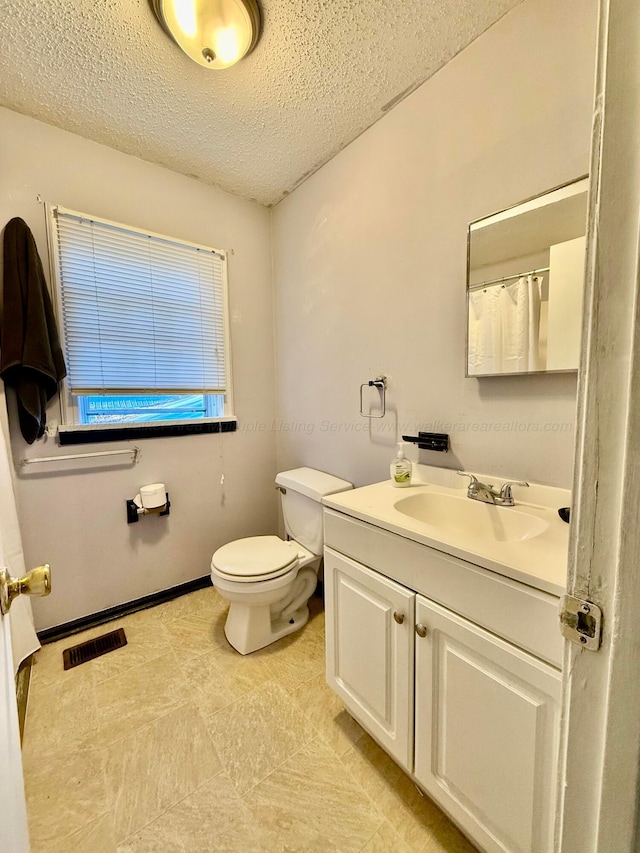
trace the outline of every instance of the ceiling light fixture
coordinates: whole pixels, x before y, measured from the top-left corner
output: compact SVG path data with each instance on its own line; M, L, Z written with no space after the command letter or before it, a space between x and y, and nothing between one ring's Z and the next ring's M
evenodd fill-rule
M200 65L207 68L222 69L231 66L248 54L256 45L260 32L260 13L256 0L149 0L160 23L169 35L188 56Z

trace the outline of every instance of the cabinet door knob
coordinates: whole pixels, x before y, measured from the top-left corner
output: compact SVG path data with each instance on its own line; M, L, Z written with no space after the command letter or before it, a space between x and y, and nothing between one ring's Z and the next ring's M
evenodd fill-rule
M426 637L427 633L427 629L423 624L419 623L415 626L415 631L418 636L422 638Z
M403 624L404 620L405 620L405 616L403 613L399 612L395 611L397 612L394 612L394 620L395 620L397 624Z

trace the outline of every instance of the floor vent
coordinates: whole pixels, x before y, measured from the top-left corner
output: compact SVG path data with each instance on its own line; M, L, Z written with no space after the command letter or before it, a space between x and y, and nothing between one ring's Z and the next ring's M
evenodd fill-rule
M127 645L127 641L124 630L121 628L97 638L82 643L64 650L63 653L64 671L70 669L110 652Z

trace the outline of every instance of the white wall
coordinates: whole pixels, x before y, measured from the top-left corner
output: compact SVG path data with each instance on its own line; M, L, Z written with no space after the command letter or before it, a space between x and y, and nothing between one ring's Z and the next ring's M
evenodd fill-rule
M308 464L362 484L387 477L397 433L423 428L451 433L453 450L448 456L423 451L420 461L497 473L567 487L571 484L576 375L464 379L466 224L588 172L594 76L597 0L526 0L275 208L274 233L279 417L279 468ZM386 419L372 422L370 434L358 413L358 385L382 373L390 378Z
M563 369L570 365L576 364L579 359L581 336L581 317L583 298L583 276L586 252L586 237L579 237L550 247L549 296L548 325L548 369Z
M1 108L0 113L0 227L15 215L23 217L33 231L43 262L47 265L44 208L36 198L179 238L233 250L229 258L229 282L232 323L232 358L238 433L138 440L143 455L137 467L121 463L95 471L95 463L55 463L55 473L44 473L44 465L17 474L17 497L27 566L51 562L53 577L53 594L33 603L38 628L47 627L207 574L213 549L238 536L277 532L277 502L273 484L275 469L275 440L270 428L274 415L273 319L269 210L193 180ZM169 518L148 517L133 525L126 525L125 500L134 496L140 484L165 481L173 503ZM76 451L72 446L59 452L50 440L38 442L28 453L38 455ZM26 455L27 447L16 429L12 430L14 463ZM112 443L76 448L80 451L113 449L126 444ZM268 425L264 432L247 430L256 422Z

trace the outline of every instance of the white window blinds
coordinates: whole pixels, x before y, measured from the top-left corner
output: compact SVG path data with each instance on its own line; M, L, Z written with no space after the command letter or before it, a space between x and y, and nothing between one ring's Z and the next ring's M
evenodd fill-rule
M69 390L76 395L131 393L223 393L226 389L227 380L225 291L226 259L220 252L161 237L58 208L54 212L62 327L67 360Z

